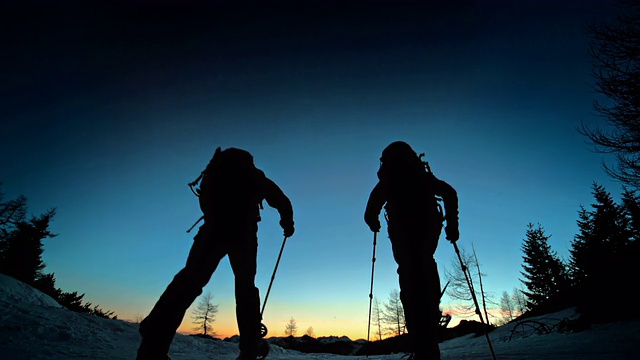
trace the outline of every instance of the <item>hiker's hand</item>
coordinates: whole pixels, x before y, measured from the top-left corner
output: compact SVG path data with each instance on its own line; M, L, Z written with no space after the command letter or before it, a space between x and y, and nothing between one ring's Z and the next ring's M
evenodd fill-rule
M380 221L377 219L374 220L376 221L372 221L368 224L372 232L379 232L381 227Z
M288 221L280 220L280 226L283 228L285 237L290 237L294 234L295 230L293 221Z
M446 228L445 226L446 239L452 243L455 243L459 238L459 233L458 224L447 224Z

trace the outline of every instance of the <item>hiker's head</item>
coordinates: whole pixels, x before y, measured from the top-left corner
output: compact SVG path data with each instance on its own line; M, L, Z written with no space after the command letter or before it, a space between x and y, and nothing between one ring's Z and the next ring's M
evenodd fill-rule
M404 175L424 171L424 165L420 158L412 148L410 145L402 141L395 141L386 147L383 151L380 160L380 168L378 172L378 176L381 180L393 177L395 175Z

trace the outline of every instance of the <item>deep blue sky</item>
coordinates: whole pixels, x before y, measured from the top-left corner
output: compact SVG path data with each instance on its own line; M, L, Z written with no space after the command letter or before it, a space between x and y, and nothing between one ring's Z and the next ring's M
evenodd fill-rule
M592 203L591 186L595 180L617 196L621 188L601 171L602 159L576 130L581 124L603 125L592 109L593 93L588 41L583 30L587 22L610 19L614 11L609 1L471 1L421 2L364 1L343 3L307 2L303 5L220 6L140 6L122 5L14 8L4 10L0 144L0 178L7 199L24 193L34 215L54 206L58 212L51 227L59 236L46 242L44 260L63 290L86 293L85 299L128 319L146 315L171 278L184 264L193 236L185 232L200 215L197 200L186 187L206 165L216 146L243 148L253 153L256 165L281 187L293 202L297 232L287 243L267 305L265 322L273 335L281 335L289 318L295 318L301 332L312 326L317 335L366 336L373 236L362 220L366 200L375 182L380 153L390 142L403 139L425 155L436 175L456 188L460 199L460 247L469 251L474 246L485 274L484 286L498 302L501 293L520 286L522 255L520 248L528 222L540 223L551 237L550 244L564 258L575 233L578 207ZM261 215L258 286L265 295L282 240L276 211L267 207ZM215 327L222 336L236 333L232 273L225 259L207 287L220 307ZM385 227L378 241L374 295L383 302L398 285ZM443 239L436 254L441 274L457 260L451 246ZM452 306L445 296L442 308L448 310Z

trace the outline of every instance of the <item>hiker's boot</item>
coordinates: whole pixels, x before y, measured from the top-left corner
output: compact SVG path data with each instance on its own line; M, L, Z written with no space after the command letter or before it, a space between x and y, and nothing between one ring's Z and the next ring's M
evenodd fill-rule
M139 332L142 337L142 340L138 348L136 360L170 360L168 354L175 332L163 331L163 328L156 323L153 322L152 318L147 317L140 323Z
M168 356L169 348L172 339L171 338L161 341L149 334L143 338L139 346L137 353L136 360L170 360L170 357Z

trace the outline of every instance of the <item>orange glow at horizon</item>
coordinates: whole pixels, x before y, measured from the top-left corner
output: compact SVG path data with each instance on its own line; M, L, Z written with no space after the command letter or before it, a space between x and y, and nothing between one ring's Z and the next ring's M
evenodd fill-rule
M306 319L296 320L297 328L296 337L303 336L311 326L315 338L332 336L339 337L345 336L352 340L367 339L367 322L366 317L362 321L346 320ZM216 338L224 339L238 334L238 329L234 313L223 318L219 314L213 325ZM272 337L283 337L285 328L289 321L289 319L266 319L265 324L268 328L267 338ZM442 312L452 315L452 319L448 326L450 328L457 326L462 320L473 321L480 321L476 314L465 314L458 310L449 309ZM189 319L186 316L185 319L177 331L182 334L194 334L198 333ZM491 319L491 323L495 323L497 319L502 318L502 313L497 309L488 309ZM373 340L375 330L371 328L370 339Z
M352 340L366 339L367 325L366 320L360 323L349 320L340 321L338 320L324 320L296 321L298 328L295 336L298 337L305 335L308 329L312 327L314 337L327 337L332 336L339 337L346 336ZM224 339L238 334L238 329L235 319L231 322L223 322L216 320L213 324L213 328L216 338ZM283 337L285 328L290 320L281 320L283 321L265 323L268 328L267 338L272 337ZM183 334L195 334L199 333L189 321L183 321L177 332Z
M368 326L367 321L367 308L356 302L352 303L342 303L332 306L321 306L317 303L311 302L284 305L274 302L263 320L268 329L267 337L283 337L285 329L291 318L295 319L297 326L297 337L303 336L311 327L316 338L333 336L338 337L345 336L352 340L366 339ZM239 334L235 314L235 303L231 300L224 300L219 302L219 310L215 317L215 321L211 324L216 338L225 339ZM452 319L448 325L449 329L456 326L463 320L472 321L479 321L478 316L472 312L465 312L456 304L446 303L441 307L444 314L452 314ZM194 328L191 311L187 312L177 332L183 334L196 334L201 332ZM504 317L501 311L497 308L488 309L492 325ZM142 318L126 313L121 319L133 322L139 322ZM370 333L370 340L374 340L375 329L371 326ZM128 318L136 320L126 320Z
M309 328L312 328L315 337L346 336L353 340L362 339L366 339L367 329L367 321L366 316L361 320L357 321L350 319L341 319L297 318L294 316L297 326L297 332L295 336L301 336L305 334ZM219 313L218 313L215 320L212 324L213 329L216 338L224 339L239 334L235 316L235 312L227 313ZM265 318L263 322L268 327L268 332L267 337L278 337L285 336L284 333L286 326L291 318L291 316L274 315ZM194 327L191 317L187 313L177 332L183 334L193 334L200 333Z

